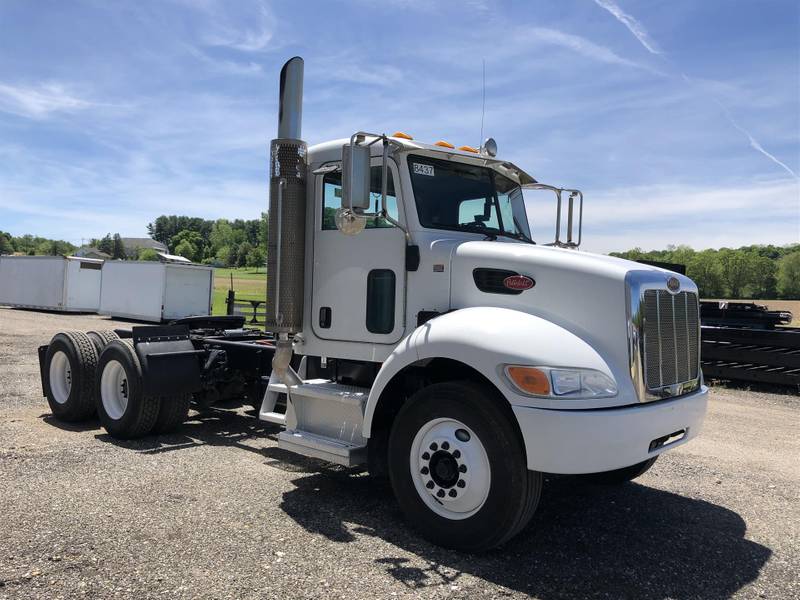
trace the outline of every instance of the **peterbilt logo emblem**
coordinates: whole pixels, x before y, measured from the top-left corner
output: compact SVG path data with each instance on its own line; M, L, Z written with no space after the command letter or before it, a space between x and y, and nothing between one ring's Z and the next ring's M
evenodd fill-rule
M530 289L535 286L535 281L527 276L519 275L515 275L504 278L503 284L506 288L517 291L522 291Z
M670 277L667 281L667 287L671 292L675 293L680 290L680 281L675 277Z

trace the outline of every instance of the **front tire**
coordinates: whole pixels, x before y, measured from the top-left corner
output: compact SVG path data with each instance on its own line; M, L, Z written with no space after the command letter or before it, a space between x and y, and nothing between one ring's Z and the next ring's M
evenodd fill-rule
M132 342L128 340L115 340L106 345L99 359L96 387L97 393L97 411L102 425L111 436L122 439L138 438L148 434L153 428L158 418L160 406L159 398L145 394L143 390L143 378L141 366Z
M541 490L542 474L527 470L524 448L511 413L500 408L503 401L494 389L471 382L448 382L431 385L415 393L397 414L389 439L389 473L396 498L407 519L428 539L438 545L464 551L483 551L502 544L524 528L536 510Z

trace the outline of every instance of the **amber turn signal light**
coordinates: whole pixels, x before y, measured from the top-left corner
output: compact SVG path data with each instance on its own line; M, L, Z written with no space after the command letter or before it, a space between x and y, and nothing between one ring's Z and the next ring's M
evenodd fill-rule
M525 393L537 395L546 396L550 394L550 382L547 373L534 367L520 366L508 366L506 370L507 375L518 388Z

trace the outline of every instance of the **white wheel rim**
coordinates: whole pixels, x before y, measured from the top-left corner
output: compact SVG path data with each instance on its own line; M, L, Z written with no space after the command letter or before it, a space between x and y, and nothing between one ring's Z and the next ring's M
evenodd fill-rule
M72 371L69 359L63 351L56 351L52 357L49 368L49 381L51 393L55 401L60 404L66 403L70 395L72 384Z
M430 509L440 516L453 520L466 519L479 511L488 497L491 483L491 470L487 454L482 443L473 430L457 420L445 418L440 418L428 422L419 430L412 443L410 454L410 469L413 482L420 497Z
M120 419L125 413L127 407L128 401L129 388L127 378L123 365L118 360L110 360L104 367L101 378L101 384L100 388L102 405L106 413L111 419L116 420Z

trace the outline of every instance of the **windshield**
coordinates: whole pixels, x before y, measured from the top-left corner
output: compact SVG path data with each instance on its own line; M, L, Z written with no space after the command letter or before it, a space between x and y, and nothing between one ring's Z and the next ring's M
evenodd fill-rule
M419 219L422 227L484 233L490 237L502 235L530 242L530 231L522 191L516 183L488 168L414 155L408 157L410 175Z

